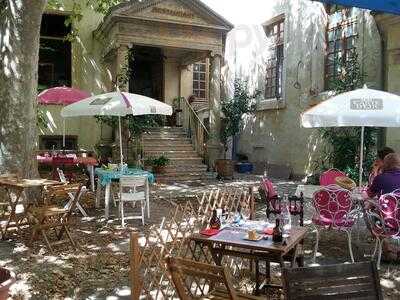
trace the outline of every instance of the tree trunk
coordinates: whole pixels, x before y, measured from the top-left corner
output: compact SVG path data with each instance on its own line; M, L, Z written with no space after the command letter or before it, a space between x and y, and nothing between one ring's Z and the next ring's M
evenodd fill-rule
M32 178L38 175L36 158L37 140L36 122L37 118L37 77L41 20L47 0L0 0L0 173L11 172L27 178Z

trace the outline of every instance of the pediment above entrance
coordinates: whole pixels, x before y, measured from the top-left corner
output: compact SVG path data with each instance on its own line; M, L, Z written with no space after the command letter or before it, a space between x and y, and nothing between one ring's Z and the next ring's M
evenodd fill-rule
M203 27L209 27L228 31L232 29L232 25L227 21L198 0L145 0L143 1L131 1L123 5L118 6L110 12L109 16L114 16L148 20L170 23L184 24Z

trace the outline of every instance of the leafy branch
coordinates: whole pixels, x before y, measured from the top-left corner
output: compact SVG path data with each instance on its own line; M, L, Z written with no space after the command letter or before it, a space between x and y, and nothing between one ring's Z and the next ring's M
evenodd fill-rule
M224 122L224 126L221 135L221 141L225 149L225 153L228 149L227 144L229 137L237 135L240 131L243 124L243 116L246 114L254 114L256 110L256 103L255 99L262 93L258 90L252 94L250 94L248 85L248 81L244 81L240 79L236 79L234 83L234 95L232 99L226 99L221 102L221 109L225 117Z
M325 159L320 161L315 161L316 171L322 171L332 167L345 171L352 178L356 180L359 177L358 172L360 145L361 128L355 127L343 127L339 128L320 128L321 138L326 142L326 146L323 152ZM357 52L354 48L353 50L349 52L347 57L335 57L338 63L337 70L337 76L333 78L330 84L331 88L338 94L354 90L362 87L365 81L366 75L362 72ZM365 128L365 133L364 137L365 141L364 148L366 155L364 163L364 169L369 170L373 162L376 153L377 135L377 128Z

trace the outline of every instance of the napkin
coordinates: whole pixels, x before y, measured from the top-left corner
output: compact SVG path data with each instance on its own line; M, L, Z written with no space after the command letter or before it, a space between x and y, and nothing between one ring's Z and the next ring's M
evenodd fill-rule
M215 229L209 228L207 229L203 229L205 230L200 231L200 234L208 236L212 236L217 234L221 231L219 229Z

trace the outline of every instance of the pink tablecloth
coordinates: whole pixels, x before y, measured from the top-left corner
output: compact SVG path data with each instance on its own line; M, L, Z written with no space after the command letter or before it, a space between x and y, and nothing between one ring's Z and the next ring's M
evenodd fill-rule
M71 158L73 158L73 164L81 164L89 166L94 166L98 165L98 164L97 160L93 157L78 157L74 154L68 154L64 157ZM37 155L37 159L38 163L43 164L52 165L53 161L53 158L50 156L45 156Z

